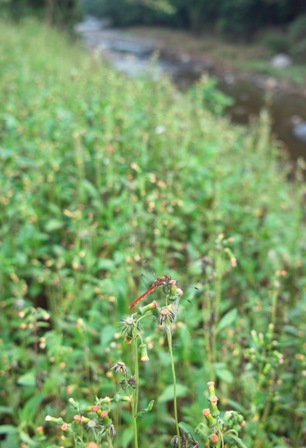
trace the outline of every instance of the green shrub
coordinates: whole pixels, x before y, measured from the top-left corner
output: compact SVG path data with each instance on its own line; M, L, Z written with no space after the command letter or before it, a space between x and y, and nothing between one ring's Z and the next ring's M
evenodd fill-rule
M289 30L289 35L291 42L291 54L295 59L296 61L301 62L306 62L306 15L304 15L299 17L290 25Z
M290 40L286 35L277 33L269 33L264 39L264 43L269 50L273 53L287 53L289 52L290 44Z

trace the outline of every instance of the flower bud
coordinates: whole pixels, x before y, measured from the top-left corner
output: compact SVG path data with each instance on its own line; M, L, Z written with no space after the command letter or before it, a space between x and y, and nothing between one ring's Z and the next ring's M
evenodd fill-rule
M45 421L49 421L53 423L55 423L59 425L65 424L64 423L64 422L62 418L55 418L49 415L48 414L45 418Z
M214 383L213 381L209 381L207 384L208 388L209 388L210 398L213 396L215 396L215 390Z
M206 419L209 426L210 427L215 425L216 424L216 420L212 415L209 408L207 408L203 410L202 413Z
M144 314L148 311L156 309L157 307L158 306L156 301L154 301L150 303L149 304L142 307L139 307L138 310L138 314L144 315L142 314Z
M96 412L100 410L100 406L96 405L92 406L90 406L86 407L86 410L90 412Z
M146 344L142 343L144 344L141 344L139 348L140 348L140 361L143 362L148 362L149 360L148 354L147 352L147 348Z
M217 434L213 434L210 436L210 440L213 446L216 446L218 442L219 439Z
M112 420L111 419L108 415L108 412L107 411L103 411L100 416L103 420L103 425L106 427L110 426L112 424Z
M220 413L220 412L217 406L218 398L216 397L212 397L210 400L211 408L211 412L213 416L213 417L217 417Z

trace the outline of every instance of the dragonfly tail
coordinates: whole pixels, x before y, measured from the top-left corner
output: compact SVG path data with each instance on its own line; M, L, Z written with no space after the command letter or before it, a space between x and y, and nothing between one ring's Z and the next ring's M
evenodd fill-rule
M151 286L146 292L136 299L129 305L129 309L132 308L143 299L150 294L156 289L156 286Z

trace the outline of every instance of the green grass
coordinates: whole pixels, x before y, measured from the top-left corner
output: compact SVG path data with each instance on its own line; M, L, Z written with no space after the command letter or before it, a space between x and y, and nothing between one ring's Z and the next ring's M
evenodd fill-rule
M301 447L305 417L305 321L301 312L305 307L305 231L303 217L303 182L286 182L287 174L277 156L277 146L270 138L268 117L264 114L251 128L236 127L220 114L222 99L209 80L203 80L185 94L180 93L165 79L153 81L146 77L130 80L92 57L57 33L33 21L26 21L18 26L1 22L0 73L0 223L1 365L0 370L1 402L0 448L27 447L72 446L68 440L60 442L60 431L45 422L45 415L70 419L69 397L84 403L94 404L95 397L113 396L120 387L108 370L109 364L124 360L132 371L130 350L117 335L119 322L128 314L128 306L139 292L140 260L149 259L158 275L169 273L186 289L173 337L179 395L178 400L179 419L194 428L203 419L202 409L207 407L206 382L216 380L221 409L231 408L243 413L247 422L242 439L247 446L265 447ZM151 361L140 367L140 408L145 408L150 400L157 400L155 408L138 420L139 446L166 447L175 433L171 400L167 386L172 384L171 366L164 344L164 332L151 324L144 329ZM132 435L131 416L126 405L113 415L117 432L114 447L127 447ZM237 260L237 267L230 270L229 247ZM189 302L190 290L197 283L201 291ZM235 240L223 247L220 233ZM266 331L272 321L276 329Z

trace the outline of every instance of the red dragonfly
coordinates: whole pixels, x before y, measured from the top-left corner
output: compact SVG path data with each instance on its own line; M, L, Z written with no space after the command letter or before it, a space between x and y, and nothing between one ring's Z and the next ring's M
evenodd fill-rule
M132 302L129 306L129 309L133 307L150 294L158 288L161 287L171 288L171 285L175 284L175 280L172 280L171 276L167 275L164 275L164 276L156 278L151 285L148 290Z

